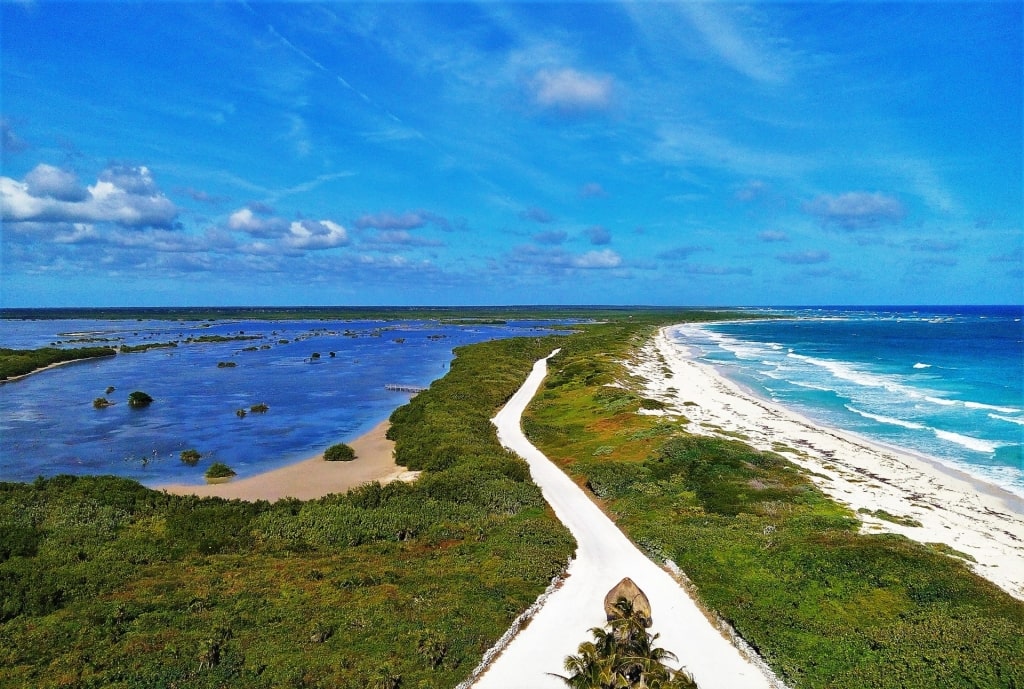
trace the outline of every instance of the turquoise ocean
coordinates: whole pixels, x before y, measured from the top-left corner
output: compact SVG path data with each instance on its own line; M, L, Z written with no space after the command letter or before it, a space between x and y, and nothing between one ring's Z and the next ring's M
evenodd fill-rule
M905 448L1024 497L1024 352L1020 306L923 307L835 307L750 310L783 317L776 320L741 321L675 328L674 337L697 357L758 396L774 401L825 425L850 431L883 444Z

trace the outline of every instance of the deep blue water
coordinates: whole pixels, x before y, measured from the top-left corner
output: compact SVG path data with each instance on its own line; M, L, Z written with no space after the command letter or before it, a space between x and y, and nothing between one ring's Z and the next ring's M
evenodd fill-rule
M680 339L703 359L752 391L829 425L853 431L874 440L916 451L1024 496L1024 347L1022 343L1022 307L831 308L789 310L785 320L734 322L681 328Z
M435 321L250 321L0 320L0 347L35 348L58 342L63 346L96 346L181 341L180 346L69 364L0 385L0 480L21 481L59 474L117 474L151 485L173 482L202 483L204 469L213 461L223 461L244 477L306 458L333 443L352 440L387 418L410 395L384 390L388 382L425 387L446 373L455 346L496 338L546 334L551 322L511 321L506 325L442 325ZM143 390L156 400L149 408L133 411L126 403L129 392ZM212 343L184 343L204 335L254 336L259 339ZM204 458L193 468L180 462L180 451L194 447ZM260 403L270 406L268 412L237 417L236 410ZM104 395L115 405L95 410L91 402ZM218 362L235 362L234 368L218 368Z

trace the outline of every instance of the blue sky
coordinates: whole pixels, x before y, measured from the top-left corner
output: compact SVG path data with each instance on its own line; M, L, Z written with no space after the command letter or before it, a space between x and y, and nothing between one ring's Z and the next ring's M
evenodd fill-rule
M481 3L268 3L252 1L215 3L0 2L2 266L0 306L177 305L663 304L671 305L1022 303L1022 11L1020 3Z

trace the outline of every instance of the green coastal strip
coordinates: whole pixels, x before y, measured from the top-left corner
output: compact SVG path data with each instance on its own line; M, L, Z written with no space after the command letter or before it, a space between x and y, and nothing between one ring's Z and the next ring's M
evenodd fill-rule
M116 351L110 347L90 347L67 349L47 347L38 349L27 350L6 348L0 348L0 381L26 375L49 366L84 359L112 356L116 355Z
M823 495L802 470L779 455L758 451L735 439L692 436L680 430L681 419L636 414L639 409L654 406L639 394L643 382L632 378L622 363L655 332L655 322L588 326L549 362L549 378L525 416L524 427L532 441L598 499L621 528L657 561L672 560L687 574L704 605L731 623L792 689L904 689L908 687L1024 687L1024 604L972 572L960 560L897 535L860 535L857 515Z
M467 677L485 652L564 567L575 547L570 535L552 516L522 460L500 448L488 418L517 390L535 362L560 344L554 337L494 341L460 349L448 375L393 414L391 430L399 463L426 472L413 484L372 485L346 494L307 502L251 503L166 495L121 478L64 476L28 484L0 483L0 686L9 687L370 687L451 687Z

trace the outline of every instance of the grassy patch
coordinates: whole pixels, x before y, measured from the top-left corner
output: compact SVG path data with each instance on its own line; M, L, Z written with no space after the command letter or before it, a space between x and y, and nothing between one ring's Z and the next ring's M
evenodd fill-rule
M910 517L895 515L880 509L871 511L864 508L859 508L858 513L869 515L888 522L908 527L921 527L922 523L920 521Z

